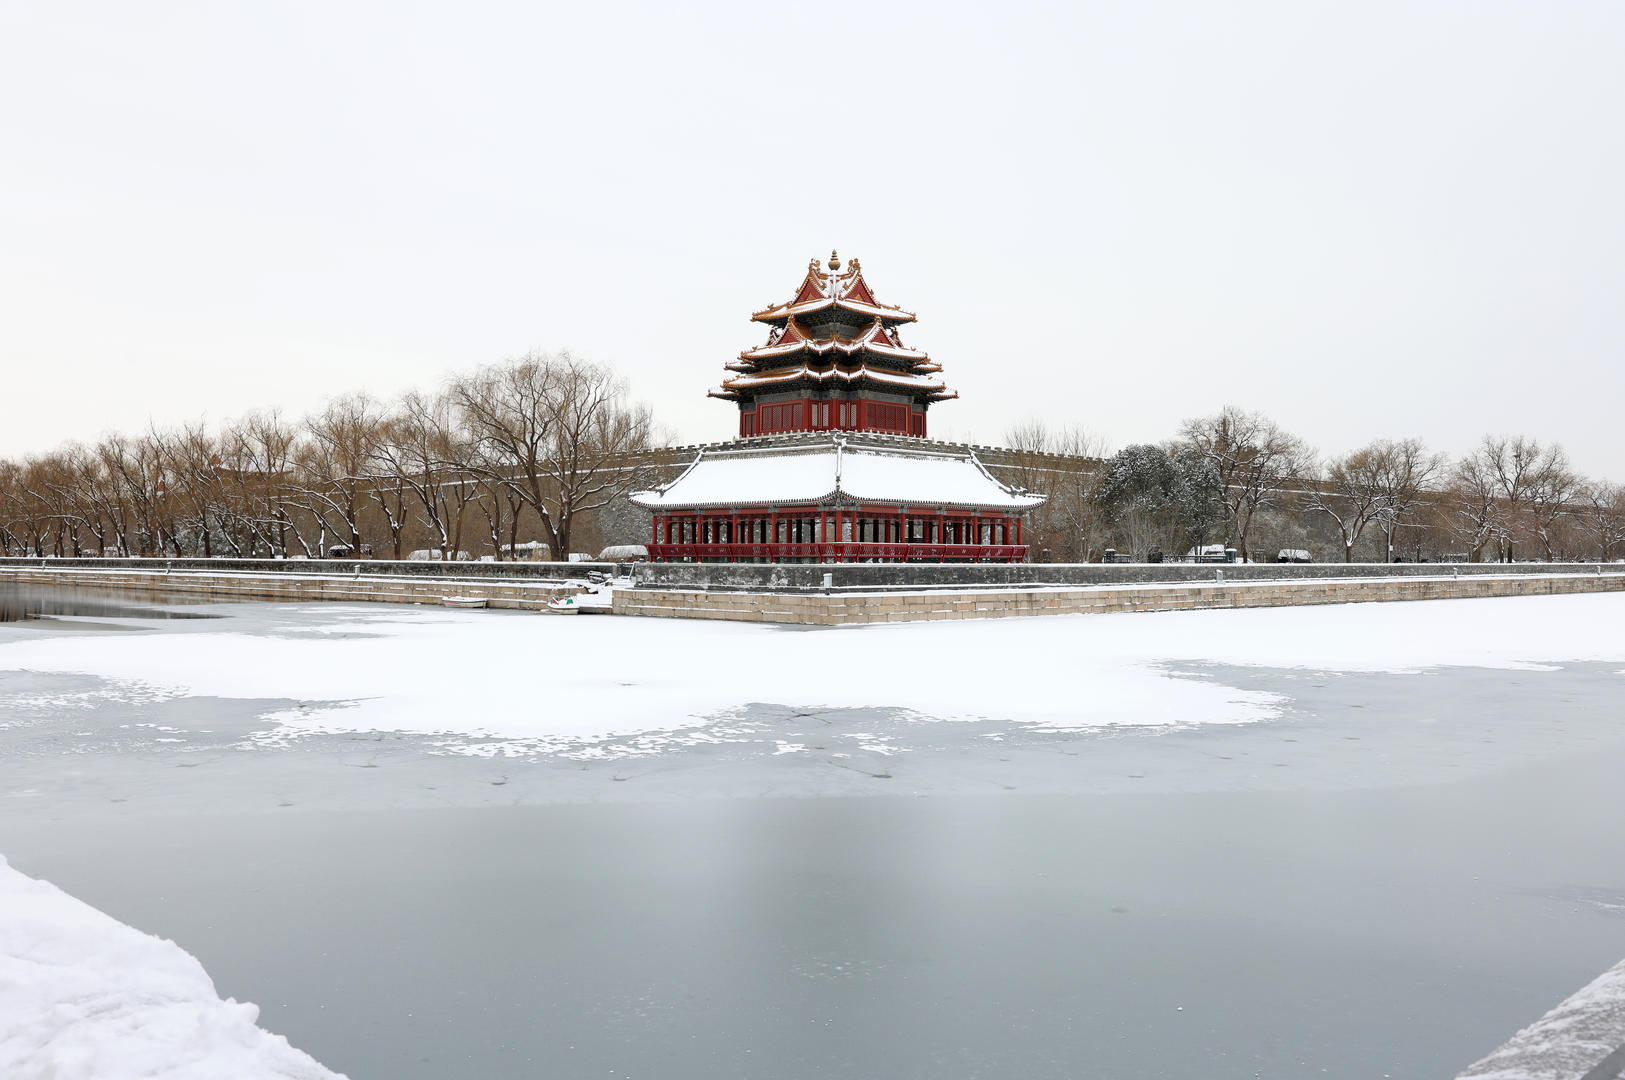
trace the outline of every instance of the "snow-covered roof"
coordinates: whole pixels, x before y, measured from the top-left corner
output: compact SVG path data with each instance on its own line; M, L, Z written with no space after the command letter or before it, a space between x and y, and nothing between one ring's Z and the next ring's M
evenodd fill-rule
M842 297L823 297L802 302L781 304L753 314L752 320L770 322L820 311L831 307L835 307L873 318L880 318L889 322L911 322L916 320L916 315L899 308L867 303Z
M834 351L850 356L863 351L903 360L923 362L930 358L923 351L899 345L878 319L859 336L849 342L835 337L816 338L809 335L792 319L786 326L785 334L776 341L741 353L741 359L755 360L770 359L793 354L802 351L809 351L821 355Z
M939 380L912 373L860 364L852 368L833 367L822 370L814 369L803 364L795 367L776 369L758 374L750 374L726 380L724 386L728 389L754 388L803 378L817 382L835 381L853 384L866 378L876 382L930 392L941 392L946 386Z
M770 306L754 314L752 320L774 322L795 316L835 307L894 323L915 321L914 314L897 307L878 303L865 281L858 260L852 258L844 273L838 272L841 264L832 251L829 272L824 272L816 258L811 260L802 283L790 301Z
M990 475L973 453L868 447L840 436L805 447L744 448L702 453L680 477L659 489L635 493L630 497L637 505L654 510L698 507L813 504L839 499L861 503L891 503L1005 510L1025 510L1043 503L1043 497L1014 492Z

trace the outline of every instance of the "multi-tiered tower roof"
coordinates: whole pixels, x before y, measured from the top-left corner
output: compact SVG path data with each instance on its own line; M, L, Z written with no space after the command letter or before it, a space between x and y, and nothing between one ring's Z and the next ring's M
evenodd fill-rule
M757 312L752 319L770 326L769 341L727 366L736 374L711 394L739 403L743 442L701 449L681 475L655 489L633 493L630 500L653 515L649 556L656 561L771 561L1020 562L1028 555L1022 536L1024 515L1044 500L996 480L969 448L924 443L926 408L933 402L956 397L936 376L939 368L924 352L907 347L899 339L899 327L915 322L914 314L876 301L855 258L844 273L834 251L825 272L814 259L793 299ZM784 432L827 432L780 439L750 438Z
M752 314L752 320L770 326L767 344L741 353L726 369L735 373L710 395L739 403L741 437L796 431L855 430L926 436L926 410L931 403L958 397L937 377L940 367L923 351L903 345L899 328L916 320L914 313L877 302L855 258L843 272L840 257L832 251L826 272L815 257L793 299Z

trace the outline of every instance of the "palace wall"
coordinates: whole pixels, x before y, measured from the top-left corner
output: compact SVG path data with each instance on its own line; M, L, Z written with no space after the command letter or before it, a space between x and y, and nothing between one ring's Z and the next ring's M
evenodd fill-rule
M615 591L614 614L830 626L1072 614L1093 614L1320 605L1346 603L1559 595L1596 592L1625 592L1625 574L1552 574L1534 574L1347 578L1334 580L1191 583L1093 588L965 589L816 593L707 591L648 588Z

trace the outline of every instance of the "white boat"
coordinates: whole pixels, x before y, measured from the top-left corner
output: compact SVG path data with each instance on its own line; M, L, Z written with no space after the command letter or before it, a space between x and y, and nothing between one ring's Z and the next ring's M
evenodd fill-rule
M613 589L605 586L599 586L586 589L579 593L548 601L547 610L558 614L609 613L612 609Z
M457 608L483 609L488 606L487 598L475 597L447 596L441 598L442 606Z

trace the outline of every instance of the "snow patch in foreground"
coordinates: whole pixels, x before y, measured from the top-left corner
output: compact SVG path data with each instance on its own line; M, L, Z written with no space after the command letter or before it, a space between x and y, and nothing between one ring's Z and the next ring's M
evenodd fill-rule
M43 881L24 876L0 858L0 1076L20 1080L343 1080L280 1037L257 1027L258 1007L220 998L200 963L177 945L128 927Z

